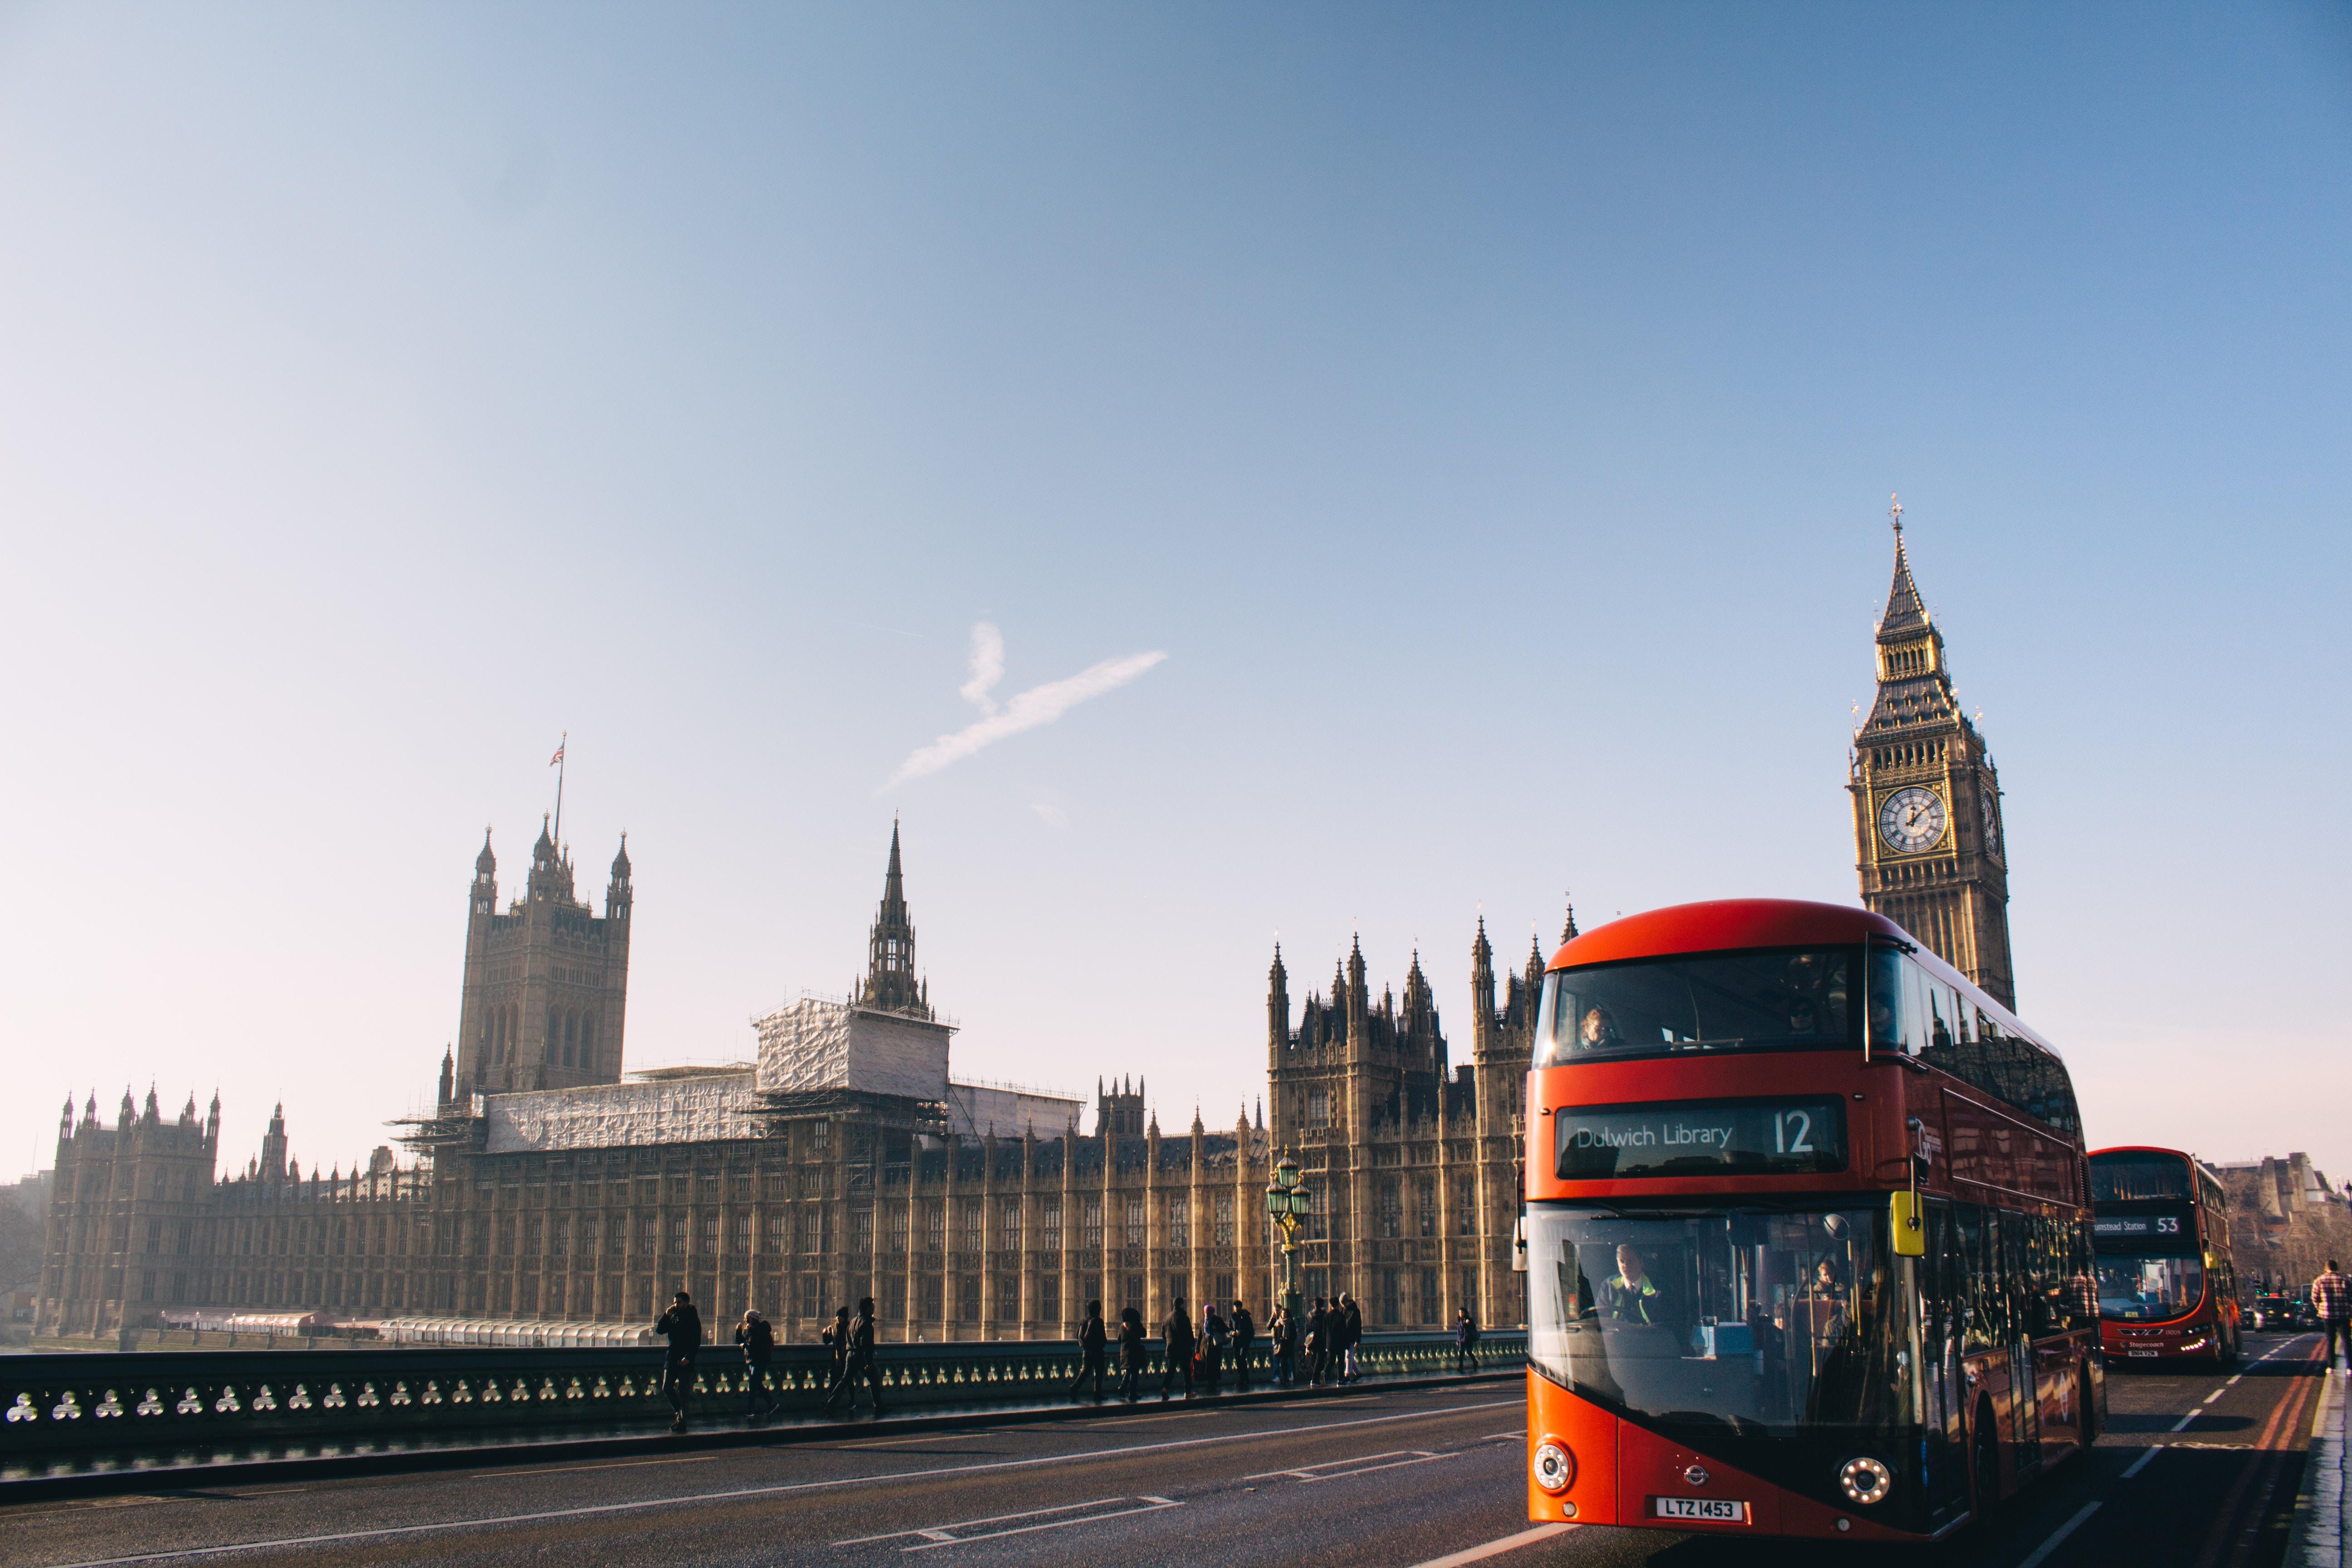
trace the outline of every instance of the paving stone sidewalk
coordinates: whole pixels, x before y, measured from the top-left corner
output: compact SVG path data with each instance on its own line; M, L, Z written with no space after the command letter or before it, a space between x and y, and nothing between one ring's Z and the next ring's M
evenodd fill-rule
M2285 1561L2289 1568L2352 1568L2352 1474L2347 1474L2347 1436L2352 1436L2352 1398L2347 1398L2347 1382L2352 1373L2332 1369L2326 1373L2302 1489L2296 1503L2294 1526Z

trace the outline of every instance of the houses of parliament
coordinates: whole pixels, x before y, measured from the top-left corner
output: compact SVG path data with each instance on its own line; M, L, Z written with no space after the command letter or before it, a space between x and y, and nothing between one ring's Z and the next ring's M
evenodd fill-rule
M153 1091L103 1118L94 1098L61 1115L35 1326L37 1337L82 1340L174 1320L226 1322L298 1312L355 1324L484 1319L520 1325L642 1326L681 1287L722 1321L752 1306L791 1338L813 1338L840 1303L873 1295L887 1339L1066 1339L1090 1299L1161 1318L1177 1299L1267 1301L1280 1264L1262 1198L1277 1158L1295 1153L1313 1196L1298 1258L1306 1295L1355 1294L1374 1328L1440 1328L1460 1309L1497 1326L1525 1321L1513 1244L1522 1187L1523 1099L1545 951L1499 964L1481 921L1472 933L1468 1059L1455 1062L1416 952L1399 994L1372 994L1360 947L1295 1005L1279 947L1267 972L1265 1089L1257 1119L1163 1132L1138 1080L1101 1081L1092 1110L1075 1100L954 1078L950 1037L920 975L901 844L894 826L862 980L840 999L806 997L758 1022L756 1060L726 1067L625 1071L628 954L635 911L625 843L612 860L602 915L577 895L571 855L543 828L520 893L500 910L497 857L486 839L468 885L457 1039L441 1059L435 1104L361 1166L302 1167L281 1104L244 1168L223 1171L219 1102L165 1116ZM1913 582L1897 521L1895 579L1877 635L1878 696L1850 761L1861 896L2005 1002L2011 996L2000 798L1990 758L1954 696L1942 640Z

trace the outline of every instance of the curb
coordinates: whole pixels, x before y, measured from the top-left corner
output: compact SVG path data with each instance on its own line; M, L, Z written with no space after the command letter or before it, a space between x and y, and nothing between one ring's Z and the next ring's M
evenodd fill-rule
M1130 1405L1123 1402L1015 1406L995 1411L981 1408L864 1421L831 1421L773 1428L746 1428L515 1442L376 1453L173 1465L0 1481L0 1509L19 1503L132 1492L188 1492L264 1482L395 1474L546 1463L562 1460L823 1442L855 1434L925 1432L967 1426L1027 1425L1143 1414L1161 1402L1142 1399ZM1361 1381L1353 1387L1369 1392L1442 1388L1523 1379L1523 1366L1464 1374ZM1242 1406L1324 1398L1326 1389L1293 1386L1214 1395L1206 1405Z
M2305 1475L2294 1505L2294 1521L2284 1558L2285 1568L2346 1568L2347 1509L2352 1509L2352 1493L2347 1493L2347 1394L2352 1373L2339 1374L2331 1369L2325 1373Z

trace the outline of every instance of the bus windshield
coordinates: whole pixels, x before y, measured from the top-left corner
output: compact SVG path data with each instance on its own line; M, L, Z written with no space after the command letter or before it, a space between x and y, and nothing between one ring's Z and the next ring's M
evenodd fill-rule
M1547 974L1540 1006L1533 1066L1538 1068L1590 1059L1700 1051L1858 1047L1854 1010L1849 1005L1853 953L1853 949L1749 951L1586 966Z
M1759 1436L1811 1426L1882 1427L1900 1420L1910 1405L1905 1273L1890 1267L1883 1209L1640 1209L1541 1203L1528 1207L1530 1358L1543 1373L1582 1395L1668 1430L1701 1438L1709 1432Z
M2101 1314L2105 1320L2120 1321L2151 1321L2183 1317L2198 1305L2203 1295L2203 1271L2200 1258L2194 1256L2101 1255L2096 1265Z

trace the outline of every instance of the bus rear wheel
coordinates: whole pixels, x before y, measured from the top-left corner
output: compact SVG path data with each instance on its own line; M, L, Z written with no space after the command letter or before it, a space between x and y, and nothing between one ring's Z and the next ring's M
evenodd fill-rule
M1999 1437L1990 1403L1979 1406L1973 1426L1971 1450L1971 1508L1976 1523L1981 1528L1990 1528L1999 1511L2000 1500L1999 1465Z

